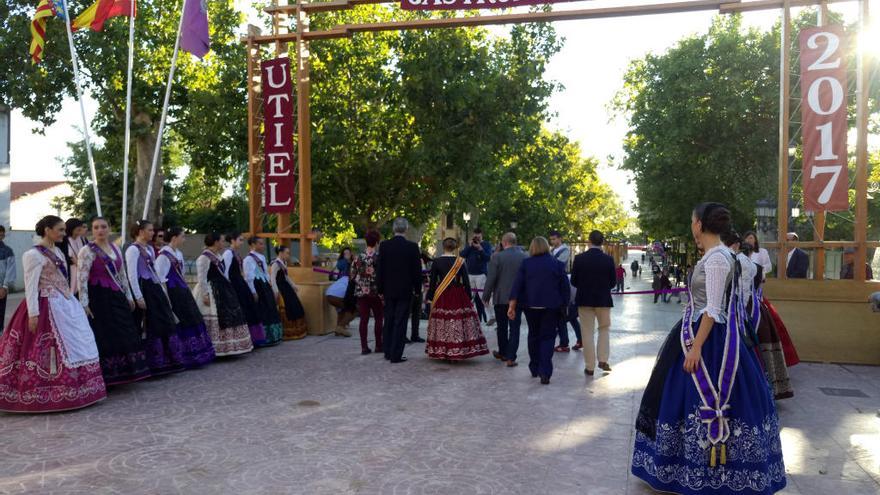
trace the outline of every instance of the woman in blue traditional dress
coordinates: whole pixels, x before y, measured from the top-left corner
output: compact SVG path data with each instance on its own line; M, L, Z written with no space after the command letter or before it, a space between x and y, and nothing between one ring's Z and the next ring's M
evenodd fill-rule
M283 332L281 318L269 278L269 269L267 261L263 253L265 249L265 241L261 238L253 236L248 239L248 243L250 250L248 254L244 259L242 265L244 279L255 299L258 313L262 320L265 336L265 341L263 345L267 346L279 344L282 340Z
M719 237L730 229L730 212L719 203L704 203L693 211L692 232L698 247L705 252L695 268L689 286L689 301L681 321L672 331L662 347L644 394L636 424L636 436L632 462L632 472L656 490L681 494L772 494L785 487L786 482L779 430L779 421L772 395L756 357L744 344L739 326L739 263Z
M180 248L185 240L185 235L181 227L173 227L164 231L164 244L160 249L155 265L158 276L165 284L171 305L177 320L176 329L181 345L184 366L188 368L195 368L209 363L214 360L215 356L214 348L204 320L194 298L184 277L184 258Z
M148 243L153 239L154 231L153 224L147 220L139 220L131 228L130 235L134 242L124 251L129 285L136 304L135 317L145 336L144 342L149 366L153 375L180 371L184 369L183 349L176 330L177 321L165 288L155 269L155 252Z

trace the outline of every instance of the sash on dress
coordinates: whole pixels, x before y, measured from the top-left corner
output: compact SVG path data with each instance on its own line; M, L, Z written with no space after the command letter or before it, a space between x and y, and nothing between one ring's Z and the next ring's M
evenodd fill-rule
M456 261L439 285L435 292L431 307L431 312L436 306L436 304L442 294L453 282L464 262L464 258L460 257L457 257Z

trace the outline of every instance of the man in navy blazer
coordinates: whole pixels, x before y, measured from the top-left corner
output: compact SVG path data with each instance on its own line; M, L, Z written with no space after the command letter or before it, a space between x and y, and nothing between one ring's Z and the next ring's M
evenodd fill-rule
M616 270L613 258L602 251L601 247L604 241L604 235L595 229L589 236L590 248L575 257L571 273L571 283L577 290L575 300L582 326L583 352L585 363L585 374L593 376L597 358L597 347L594 336L597 320L598 322L598 367L607 372L611 371L608 361L610 352L610 311L613 306L611 291L616 285Z
M394 363L407 361L402 355L404 349L406 330L414 294L420 292L422 279L421 272L420 251L417 244L407 240L404 236L409 227L405 218L397 218L393 224L394 237L381 243L379 249L377 272L377 286L379 294L384 297L383 351L386 359Z
M798 279L803 279L807 278L810 264L809 255L799 248L795 247L789 251L786 272L787 278ZM791 232L786 235L788 242L798 241L799 239L796 233Z

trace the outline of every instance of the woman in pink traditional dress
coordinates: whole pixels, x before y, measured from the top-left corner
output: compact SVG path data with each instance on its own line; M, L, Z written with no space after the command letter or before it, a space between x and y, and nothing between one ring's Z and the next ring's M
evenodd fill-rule
M467 273L463 269L464 259L456 255L458 244L455 239L448 238L443 241L444 254L434 260L431 270L429 291L427 296L432 303L428 326L425 352L430 358L457 361L463 360L489 353L485 337L480 327L480 323L470 297L470 287Z
M23 259L26 298L13 315L9 325L0 338L0 410L11 412L52 412L76 409L88 406L106 398L106 392L96 343L85 313L78 300L72 295L63 253L54 245L64 237L65 223L57 216L46 216L37 223L36 233L42 237L40 243L24 254Z

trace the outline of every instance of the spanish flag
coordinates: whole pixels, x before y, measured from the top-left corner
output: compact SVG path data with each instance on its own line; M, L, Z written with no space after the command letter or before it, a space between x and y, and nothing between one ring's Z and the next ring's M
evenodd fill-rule
M32 36L32 40L29 49L33 64L41 63L42 58L42 54L45 45L46 25L48 18L56 16L65 19L65 14L61 3L57 4L52 0L41 0L39 3L32 21L30 29Z
M102 31L105 23L109 18L119 16L130 16L136 0L97 0L94 4L80 14L72 23L72 30L76 30L86 28L96 31Z

